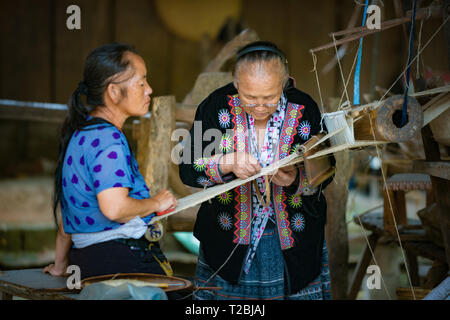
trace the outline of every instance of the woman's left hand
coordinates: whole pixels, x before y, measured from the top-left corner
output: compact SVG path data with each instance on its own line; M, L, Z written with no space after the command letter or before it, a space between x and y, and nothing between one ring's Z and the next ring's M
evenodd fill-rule
M279 168L277 172L273 176L269 177L270 180L276 184L280 186L285 186L283 187L289 186L294 182L297 176L298 172L297 168L294 166L286 166L288 167Z
M51 274L53 276L68 276L68 273L66 272L67 266L67 262L66 264L62 263L63 264L58 264L54 263L56 264L51 264L45 267L44 268L42 271L44 274L47 273Z

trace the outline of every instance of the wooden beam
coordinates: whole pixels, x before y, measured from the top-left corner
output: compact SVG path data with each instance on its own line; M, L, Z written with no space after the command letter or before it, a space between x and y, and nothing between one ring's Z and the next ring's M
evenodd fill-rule
M431 161L415 160L417 161L413 161L413 171L419 173L423 173L428 174L431 176L438 177L443 179L450 180L450 162L446 161Z
M337 36L351 34L343 38L315 48L308 50L312 53L320 51L334 47L335 45L338 46L351 41L357 40L368 35L387 30L394 27L401 25L410 21L412 19L409 17L404 17L402 18L394 19L386 21L381 24L380 29L368 29L366 26L362 27L357 27L332 33L331 34ZM416 15L416 20L421 20L427 18L431 12L432 17L441 17L441 11L433 8L429 11L427 8L419 9Z
M427 125L432 121L438 117L450 108L450 93L446 93L443 97L439 98L439 95L437 98L434 103L431 104L423 113L423 123L422 127L425 127Z
M450 180L441 178L442 177L431 176L432 187L434 198L438 204L441 224L441 228L446 255L448 265L450 265L450 199L448 196L448 190L450 190ZM434 140L430 125L426 125L421 131L423 144L426 157L426 160L432 162L441 162L439 144Z

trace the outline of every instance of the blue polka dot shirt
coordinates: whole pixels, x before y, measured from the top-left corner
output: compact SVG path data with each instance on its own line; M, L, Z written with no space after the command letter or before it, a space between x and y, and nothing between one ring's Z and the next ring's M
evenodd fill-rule
M62 173L62 190L61 209L65 233L84 233L104 231L116 228L123 224L107 219L100 210L97 198L97 194L106 189L118 187L124 187L129 188L129 196L138 199L150 198L149 189L140 173L136 159L130 151L126 138L122 132L114 126L102 123L89 126L82 130L75 131L69 143L65 156ZM151 218L147 216L142 219L147 223Z

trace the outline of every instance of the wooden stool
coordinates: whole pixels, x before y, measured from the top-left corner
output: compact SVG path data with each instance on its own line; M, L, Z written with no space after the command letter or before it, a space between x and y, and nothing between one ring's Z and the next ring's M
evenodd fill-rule
M431 194L432 188L430 176L426 174L412 174L409 173L405 174L396 174L388 179L384 188L383 189L384 201L383 222L384 230L394 236L397 232L395 228L394 217L398 227L407 227L407 217L405 195L406 192L414 190L426 190L427 194L427 206L432 203L432 195Z
M406 261L413 286L418 286L420 281L418 271L417 255L415 251L409 249L409 245L403 245L409 242L429 242L419 220L415 219L408 219L406 209L405 192L413 190L427 190L427 205L432 202L431 191L431 180L428 174L396 174L389 178L383 191L384 197L384 208L383 213L377 212L368 213L360 217L355 217L354 222L360 225L365 229L372 232L368 237L368 242L357 264L348 293L348 299L355 299L360 289L362 281L366 273L367 268L372 260L371 249L374 253L379 240L382 236L392 241L398 242L398 237L394 221L394 216L397 225L403 247L405 251Z

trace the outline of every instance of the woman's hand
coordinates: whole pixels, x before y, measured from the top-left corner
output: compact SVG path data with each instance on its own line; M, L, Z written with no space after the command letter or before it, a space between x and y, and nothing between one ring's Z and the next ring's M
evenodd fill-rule
M68 264L67 262L65 263L56 264L51 264L45 267L44 268L42 272L51 274L53 276L66 276L68 275L66 271L67 271Z
M286 166L288 167L283 167L278 169L276 173L272 176L269 176L269 179L276 184L280 186L290 186L295 180L297 176L298 172L297 168L294 166Z
M158 193L158 194L151 198L152 199L157 202L157 207L156 212L164 211L176 208L178 202L174 195L169 191L167 190L163 190Z
M246 152L235 152L233 153L229 153L222 156L219 162L219 166L223 174L226 174L232 172L239 178L244 179L256 174L262 169L256 158Z
M67 276L68 258L69 252L72 245L71 235L65 233L62 222L61 222L59 226L56 239L55 254L55 263L47 266L41 271L44 273L48 273L54 276Z

